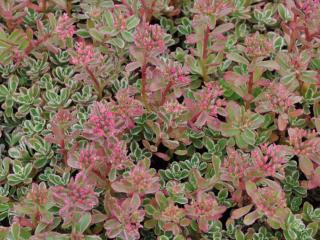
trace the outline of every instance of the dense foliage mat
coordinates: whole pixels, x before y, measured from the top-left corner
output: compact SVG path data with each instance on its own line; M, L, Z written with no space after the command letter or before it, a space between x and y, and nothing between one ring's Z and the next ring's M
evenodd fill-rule
M26 0L0 0L0 240L91 240L106 239L129 240L305 240L320 239L320 135L320 0L314 0Z

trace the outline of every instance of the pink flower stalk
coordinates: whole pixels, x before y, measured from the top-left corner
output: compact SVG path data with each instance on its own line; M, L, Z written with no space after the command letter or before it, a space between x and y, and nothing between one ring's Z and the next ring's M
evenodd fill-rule
M223 90L214 82L210 83L208 83L206 87L201 91L200 92L198 96L199 96L198 105L201 111L204 111L209 110L211 113L211 107L212 109L214 102L219 99L217 99L218 97L223 95ZM221 103L223 102L219 101L218 100L218 104L222 105Z
M198 192L195 200L192 200L192 202L190 205L186 205L186 214L192 219L197 220L200 230L204 232L208 232L209 222L210 221L215 221L219 219L225 211L227 208L224 206L219 206L217 201L213 193L210 193Z
M247 36L245 39L245 44L246 48L245 51L248 56L253 58L262 57L267 57L272 52L273 48L272 43L268 41L268 40L264 35L260 35L259 32L256 32L256 33L250 36Z
M124 200L119 200L110 196L107 192L106 199L106 203L107 209L111 214L111 218L105 222L104 227L106 230L108 238L114 238L118 237L122 239L131 240L135 240L140 239L139 229L143 227L140 223L144 220L145 213L143 209L139 209L141 205L141 201L138 195L134 194L131 198L128 198Z
M270 111L278 113L287 113L291 109L289 108L294 108L294 105L302 100L302 97L297 95L290 91L287 87L280 83L272 82L272 83L265 84L267 88L265 93L263 93L261 97L256 101L258 101L258 105L256 109L259 113L262 113Z
M223 94L223 90L218 86L216 82L210 82L201 90L195 94L196 101L186 98L185 103L189 111L192 115L192 117L189 121L189 125L193 125L198 128L202 128L205 124L209 125L212 129L218 129L220 122L217 117L218 112L224 116L225 114L224 105L225 107L225 102L217 98Z
M279 187L269 186L257 188L257 190L252 197L253 202L256 206L258 211L260 211L265 215L268 217L274 217L276 211L280 209L285 208L287 207L285 194L282 189L278 184L274 183L274 185L276 185Z
M223 108L227 105L227 101L226 101L222 99L216 99L215 103L214 104L210 106L210 111L209 109L210 113L209 112L210 116L217 117L219 112L219 109Z
M186 216L185 209L179 207L175 205L173 201L169 201L169 203L167 206L161 213L158 220L164 222L163 229L166 231L170 231L175 235L179 234L181 231L181 227L179 226L188 226L190 222L184 217Z
M176 115L180 115L184 112L187 111L187 108L183 105L178 102L179 101L173 100L171 101L167 101L163 106L164 109L166 113L174 114Z
M134 127L134 123L133 118L138 117L143 115L144 111L144 109L142 103L134 98L133 95L135 93L132 89L126 88L128 89L120 89L117 93L115 97L117 101L117 104L114 104L113 111L114 109L115 114L119 115L123 120L125 123L126 127L130 129Z
M107 151L108 155L107 157L107 161L111 166L112 170L113 169L121 170L129 167L133 164L132 163L128 157L127 154L126 144L122 141L119 140L115 138L109 138L107 144Z
M100 102L96 102L93 106L88 122L91 127L92 125L92 132L93 134L101 137L106 136L114 136L119 133L123 130L123 126L118 127L117 122L118 122L114 112L111 111L109 105L104 104Z
M316 162L319 160L320 148L320 140L316 131L309 131L309 132L303 129L295 128L290 128L288 131L290 144L292 145L294 150L294 154L299 156L303 156Z
M300 8L306 15L310 15L314 13L318 13L316 12L319 11L320 5L320 0L302 0L304 1L300 4Z
M62 207L58 213L63 217L65 221L72 220L73 214L77 212L85 212L89 211L98 204L99 200L98 199L97 194L94 190L95 187L89 182L87 178L82 171L76 175L75 179L71 179L69 183L66 187L64 186L56 186L51 189L52 194L54 199L58 204L58 205Z
M45 205L48 201L48 189L47 189L45 184L43 183L37 184L33 183L32 186L31 191L27 194L26 199L31 201L36 205Z
M63 15L59 17L55 31L59 35L60 39L70 38L74 35L75 31L75 27L72 24L72 20L65 12Z
M92 62L97 60L94 53L93 46L89 44L86 44L84 40L81 40L76 43L76 55L71 57L71 63L75 65L79 65L86 66Z
M53 216L49 210L52 205L52 202L48 194L48 190L45 183L41 182L40 184L33 183L31 190L27 194L25 198L21 201L13 206L13 210L15 214L14 219L13 217L13 222L20 224L20 226L30 227L34 229L40 224L52 224L54 219Z
M243 180L246 175L246 170L250 168L249 155L247 154L242 154L234 149L229 147L228 149L227 147L227 158L224 159L222 166L222 176L221 176L224 181L228 181L233 182L234 186L238 186L242 189L244 189L244 187Z
M128 175L123 177L121 180L115 182L111 185L114 190L118 192L123 192L131 195L132 194L136 193L140 195L141 196L148 194L156 193L160 188L159 177L155 176L155 172L151 169L145 168L147 167L143 165L143 161L141 161L133 168L132 168Z
M139 49L143 49L148 55L152 52L159 53L163 53L165 50L165 43L164 39L165 31L158 25L150 25L149 23L143 22L137 28L137 30L134 36L134 40L135 44Z
M197 14L202 15L204 14L209 15L216 13L222 10L228 6L228 5L229 4L222 0L213 1L211 0L196 0L193 7L193 11Z
M162 65L164 66L159 67L158 66L159 70L163 76L165 78L171 82L172 82L172 86L184 86L188 85L191 81L190 77L188 76L189 74L189 70L187 67L183 66L178 62L174 61L169 61L166 63Z
M285 175L284 169L287 162L286 154L287 154L283 146L278 146L273 144L268 146L265 144L266 145L261 145L260 148L257 148L251 152L251 154L252 162L253 166L247 170L252 169L253 172L259 171L261 172L261 176L271 176L276 177L279 179L284 179Z
M175 181L169 181L166 185L166 189L169 194L170 195L175 197L180 196L184 196L185 192L185 185L182 183Z
M120 5L115 5L113 9L111 9L113 17L114 23L113 27L118 30L121 31L127 30L126 29L127 25L127 19L129 16L128 12L123 11L123 8L120 7Z
M97 166L99 162L101 162L102 157L101 156L99 152L93 145L90 145L80 151L79 157L79 161L80 169L84 170L89 169L93 168L91 167Z
M68 138L72 139L76 133L74 133L70 135L68 135L67 130L77 121L75 117L69 110L65 109L59 109L55 116L51 119L50 123L52 132L52 134L48 135L45 137L46 141L59 145L61 145L62 140L64 142L68 140Z

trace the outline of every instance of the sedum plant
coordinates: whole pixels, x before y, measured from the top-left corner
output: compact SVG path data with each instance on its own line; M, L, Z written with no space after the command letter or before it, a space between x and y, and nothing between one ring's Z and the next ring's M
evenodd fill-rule
M0 5L0 240L52 240L194 240L312 240L320 239L320 164L320 29L320 0L314 0L169 0L1 0Z

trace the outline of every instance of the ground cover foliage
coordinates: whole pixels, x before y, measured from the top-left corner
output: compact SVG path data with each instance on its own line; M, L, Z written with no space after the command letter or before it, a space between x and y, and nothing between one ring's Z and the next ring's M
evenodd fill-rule
M113 0L1 0L0 8L0 239L21 240L91 240L106 239L129 240L143 239L148 240L305 240L320 239L320 189L320 0Z

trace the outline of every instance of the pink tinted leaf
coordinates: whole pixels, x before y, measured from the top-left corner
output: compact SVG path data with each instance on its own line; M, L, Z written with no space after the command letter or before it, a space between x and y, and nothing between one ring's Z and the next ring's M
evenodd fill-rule
M155 155L162 159L166 161L169 161L170 159L170 158L167 154L159 152L157 152L153 154Z
M227 71L224 75L224 79L227 81L234 83L236 85L240 86L244 84L246 84L247 80L247 76L242 75L231 71Z
M129 193L131 190L130 186L129 186L123 182L117 181L119 182L115 182L111 184L112 189L117 192Z
M141 203L141 202L140 198L138 194L134 194L131 199L130 202L130 206L131 210L134 210L132 211L136 210L140 207Z
M279 115L277 123L278 127L280 131L284 131L287 127L288 122L288 118L287 114L283 114Z
M233 219L238 219L245 215L252 209L253 205L254 204L249 204L251 205L248 205L244 207L239 208L233 211L231 217Z
M244 57L237 53L233 52L228 54L227 53L227 58L231 61L232 61L242 64L248 65L250 64L248 60Z
M308 158L304 156L300 156L299 159L299 166L301 170L307 177L312 175L313 169L313 165L312 161Z
M253 197L257 191L257 187L255 183L251 181L247 181L245 185L246 189L247 192L250 197Z
M159 208L164 208L168 205L168 201L163 193L164 192L159 191L161 192L156 192L155 197L157 204L161 207Z
M204 232L208 232L208 222L204 217L200 217L199 222L198 220L199 228L200 230Z
M213 30L211 34L214 36L215 35L221 34L226 32L234 28L234 24L232 23L226 23L222 24L218 26Z
M275 61L270 60L266 61L261 61L257 63L256 62L256 66L257 66L269 69L270 70L278 70L280 69L280 65Z
M125 69L127 72L131 72L139 68L141 65L139 62L132 62L128 64L127 64L125 68Z
M260 219L260 215L257 210L253 212L252 212L245 216L244 221L243 221L245 225L250 225L254 223L259 217Z

